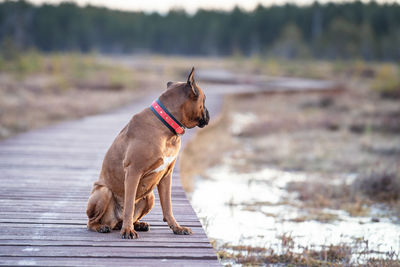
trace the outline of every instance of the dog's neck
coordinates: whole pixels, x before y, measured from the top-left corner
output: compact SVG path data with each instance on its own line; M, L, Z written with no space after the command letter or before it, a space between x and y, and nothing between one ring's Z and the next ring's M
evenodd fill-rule
M152 104L150 108L156 117L173 133L179 136L184 134L185 133L185 129L186 127L182 124L181 123L177 117L181 114L178 111L177 116L174 116L168 108L158 99L152 103Z
M182 105L185 99L181 99L179 95L163 94L158 98L168 111L173 115L175 119L182 123L183 119L181 108ZM185 127L186 129L186 125L184 125Z

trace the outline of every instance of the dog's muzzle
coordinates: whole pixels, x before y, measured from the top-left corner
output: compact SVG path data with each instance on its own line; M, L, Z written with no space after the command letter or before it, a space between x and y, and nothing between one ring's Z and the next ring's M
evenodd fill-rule
M203 115L200 119L198 125L198 127L202 128L206 126L207 125L208 125L210 118L209 113L207 109L205 109L205 111Z

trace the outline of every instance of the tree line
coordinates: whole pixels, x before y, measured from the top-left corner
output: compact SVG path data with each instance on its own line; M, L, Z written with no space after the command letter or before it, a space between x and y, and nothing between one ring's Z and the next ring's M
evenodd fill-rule
M222 56L236 54L247 55L267 55L288 58L309 57L331 59L361 58L367 60L400 60L400 5L396 3L380 4L373 1L366 3L360 1L340 3L331 3L321 4L317 2L306 6L300 6L292 4L267 6L258 5L253 11L245 11L237 7L229 11L199 10L194 14L189 14L183 10L177 9L170 10L167 14L121 11L92 6L81 7L72 2L65 2L57 5L45 4L37 6L25 1L5 1L0 3L0 43L11 42L20 49L34 48L45 52L56 51L96 51L104 53L151 53L197 55L217 55Z

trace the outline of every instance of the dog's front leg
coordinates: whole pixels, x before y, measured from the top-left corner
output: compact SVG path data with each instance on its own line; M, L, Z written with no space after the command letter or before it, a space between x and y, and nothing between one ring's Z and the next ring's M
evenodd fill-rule
M135 201L136 193L140 177L138 173L131 167L127 167L125 170L125 175L124 188L125 190L124 197L123 223L120 234L123 239L131 239L138 238L138 235L133 228L133 216L135 205Z
M192 230L189 228L180 226L178 222L175 220L172 209L171 198L171 193L172 171L172 167L168 174L163 177L158 185L158 188L159 196L162 208L163 216L163 220L168 223L169 227L173 230L174 234L187 235L192 234Z

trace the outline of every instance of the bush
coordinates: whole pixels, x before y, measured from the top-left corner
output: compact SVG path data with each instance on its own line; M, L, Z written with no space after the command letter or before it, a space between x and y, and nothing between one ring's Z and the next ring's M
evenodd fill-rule
M0 44L0 71L6 71L15 73L17 76L22 77L26 74L38 72L42 69L43 63L41 55L34 49L23 50L19 49L11 39L5 38Z
M362 176L356 179L353 184L353 191L360 192L372 199L378 201L395 201L400 200L400 176L398 172L384 172L382 173L372 173L366 176Z
M373 85L373 88L378 92L379 92L382 97L389 98L400 98L400 72L398 67L394 65L386 64L379 69L379 70L377 74L376 79Z

